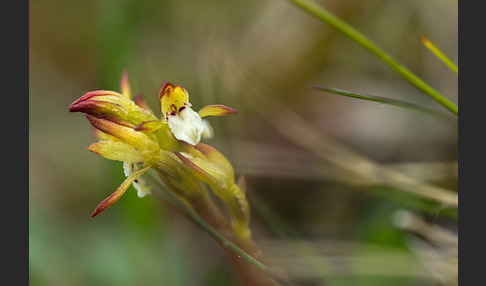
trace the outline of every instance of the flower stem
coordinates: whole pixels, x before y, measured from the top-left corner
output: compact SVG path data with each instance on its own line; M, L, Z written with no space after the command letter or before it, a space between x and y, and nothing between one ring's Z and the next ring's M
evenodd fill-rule
M261 253L252 239L241 239L233 230L229 222L222 214L205 190L200 192L194 193L198 195L185 197L187 204L178 198L159 181L151 176L148 177L159 186L160 191L156 193L159 197L173 206L180 211L218 242L222 249L224 254L242 285L274 285L273 280L284 283L263 264L259 260L261 257Z

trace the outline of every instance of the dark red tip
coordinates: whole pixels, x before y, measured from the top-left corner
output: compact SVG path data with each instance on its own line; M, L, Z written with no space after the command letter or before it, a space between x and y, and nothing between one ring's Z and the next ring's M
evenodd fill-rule
M175 86L172 83L168 82L164 82L162 85L161 89L159 91L159 99L161 99L164 94L165 94L167 89L169 86L173 88Z
M117 94L118 93L116 93L112 91L100 90L95 90L97 91L92 91L85 94L72 103L69 107L69 111L72 112L83 112L87 113L100 106L101 102L102 103L106 104L107 102L102 101L94 99L94 97Z

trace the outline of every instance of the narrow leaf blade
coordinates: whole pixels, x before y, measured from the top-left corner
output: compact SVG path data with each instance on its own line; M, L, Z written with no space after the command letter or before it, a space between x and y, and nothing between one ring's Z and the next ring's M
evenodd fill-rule
M379 102L377 103L388 105L404 108L406 108L427 113L432 115L445 116L445 114L439 111L412 103L407 102L389 98L372 95L353 92L343 90L322 85L313 84L310 86L315 89L333 94L370 101Z
M442 62L450 69L456 74L458 74L458 68L446 55L424 36L420 36L422 42L425 46L430 51Z

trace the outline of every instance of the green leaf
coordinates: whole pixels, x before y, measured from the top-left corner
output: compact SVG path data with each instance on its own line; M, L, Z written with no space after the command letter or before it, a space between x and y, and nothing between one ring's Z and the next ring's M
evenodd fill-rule
M433 115L444 117L448 116L447 115L437 110L411 103L394 99L383 97L365 94L347 91L339 89L317 84L311 84L311 88L312 87L318 90L334 94L355 98L364 100L377 102L381 104L389 105L404 108L410 109L427 113Z

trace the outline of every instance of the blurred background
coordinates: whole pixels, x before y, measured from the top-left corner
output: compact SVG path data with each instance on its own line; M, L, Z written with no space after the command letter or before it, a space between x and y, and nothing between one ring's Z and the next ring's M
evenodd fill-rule
M124 68L128 71L133 92L142 94L155 112L159 115L158 89L165 80L187 88L195 110L209 104L223 104L239 109L237 116L210 119L216 137L205 141L222 151L234 165L237 176L245 175L251 209L253 235L263 252L264 264L295 285L457 285L457 211L380 181L380 173L373 177L360 168L363 163L393 171L418 181L418 187L429 184L453 192L457 191L457 119L358 45L287 1L282 0L214 1L95 0L77 1L30 0L29 5L29 278L32 285L238 285L215 242L181 215L153 196L138 198L132 186L116 205L96 218L89 217L96 205L113 192L124 179L122 163L106 160L85 149L95 141L90 124L81 113L68 113L68 105L88 91L103 89L119 91L119 83ZM366 35L450 100L457 104L457 76L424 47L419 37L426 36L457 64L458 34L457 0L410 1L360 0L316 1ZM351 91L403 100L443 111L445 118L410 110L330 94L312 88L310 84L320 84Z

